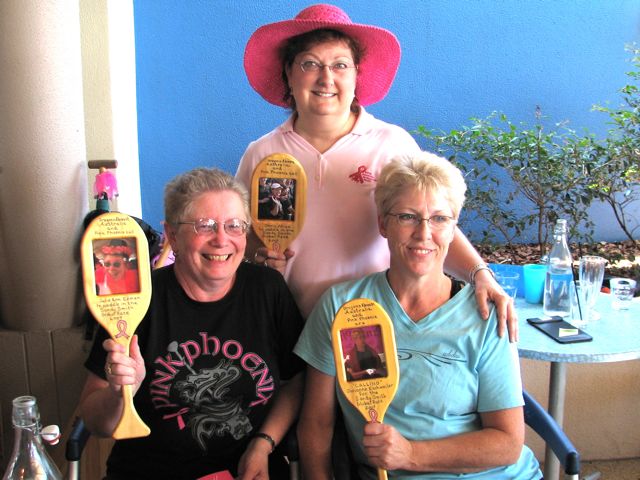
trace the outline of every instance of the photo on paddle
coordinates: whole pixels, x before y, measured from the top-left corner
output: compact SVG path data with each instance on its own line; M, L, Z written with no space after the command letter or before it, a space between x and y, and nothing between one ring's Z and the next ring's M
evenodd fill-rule
M293 221L295 218L295 198L296 180L292 178L259 177L258 202L258 219L263 220L278 220Z
M340 330L345 374L348 382L374 378L382 378L387 376L387 370L384 349L381 334L381 330L379 325L370 325L362 327L343 329Z
M94 265L96 294L101 296L119 294L138 293L140 288L138 264L137 243L136 239L132 237L124 237L126 238L98 239L92 241Z

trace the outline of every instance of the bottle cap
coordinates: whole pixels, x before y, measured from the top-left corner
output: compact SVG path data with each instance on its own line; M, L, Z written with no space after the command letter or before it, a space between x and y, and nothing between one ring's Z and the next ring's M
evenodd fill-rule
M58 425L48 425L42 429L41 433L41 437L44 441L50 445L54 445L58 444L61 437L60 430Z

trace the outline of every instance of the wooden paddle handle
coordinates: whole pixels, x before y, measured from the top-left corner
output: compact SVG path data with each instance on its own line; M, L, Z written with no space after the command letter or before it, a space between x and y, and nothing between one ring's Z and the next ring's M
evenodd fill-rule
M150 433L150 429L139 416L133 405L133 400L132 385L124 385L122 389L123 399L124 402L122 415L118 424L112 435L114 439L121 439L134 438L148 436Z
M384 469L379 469L377 470L378 480L386 480L388 479L387 475L387 471Z
M133 404L133 385L123 385L121 390L123 398L123 412L118 424L112 435L114 439L124 439L148 436L150 433L150 429L139 416ZM131 339L130 337L125 340L128 354L130 355L130 347Z

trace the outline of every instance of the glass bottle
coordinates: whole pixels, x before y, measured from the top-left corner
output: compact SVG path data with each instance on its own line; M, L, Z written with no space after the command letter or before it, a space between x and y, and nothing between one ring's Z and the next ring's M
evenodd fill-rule
M2 480L62 480L62 475L53 461L44 448L41 438L41 428L39 412L34 396L20 396L13 400L12 418L14 430L14 446L12 455Z
M567 237L567 222L563 219L558 219L554 228L554 242L548 257L548 267L545 281L543 303L543 313L548 316L558 316L565 317L570 315L571 311L571 289L573 286L572 256L568 246Z

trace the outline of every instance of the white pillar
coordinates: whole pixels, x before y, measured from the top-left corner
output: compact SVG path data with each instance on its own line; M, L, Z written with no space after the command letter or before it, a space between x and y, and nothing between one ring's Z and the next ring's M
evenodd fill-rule
M141 218L140 180L138 156L134 24L132 0L80 0L80 18L82 34L82 52L87 156L88 160L103 159L115 159L119 162L116 172L120 195L111 205L112 209ZM91 171L89 186L91 196L96 171ZM95 200L90 199L90 209L95 208Z
M77 0L1 0L0 5L0 295L1 319L4 327L19 330L57 329L71 326L79 291L78 240L82 220L87 211L87 178L80 35L79 6Z

